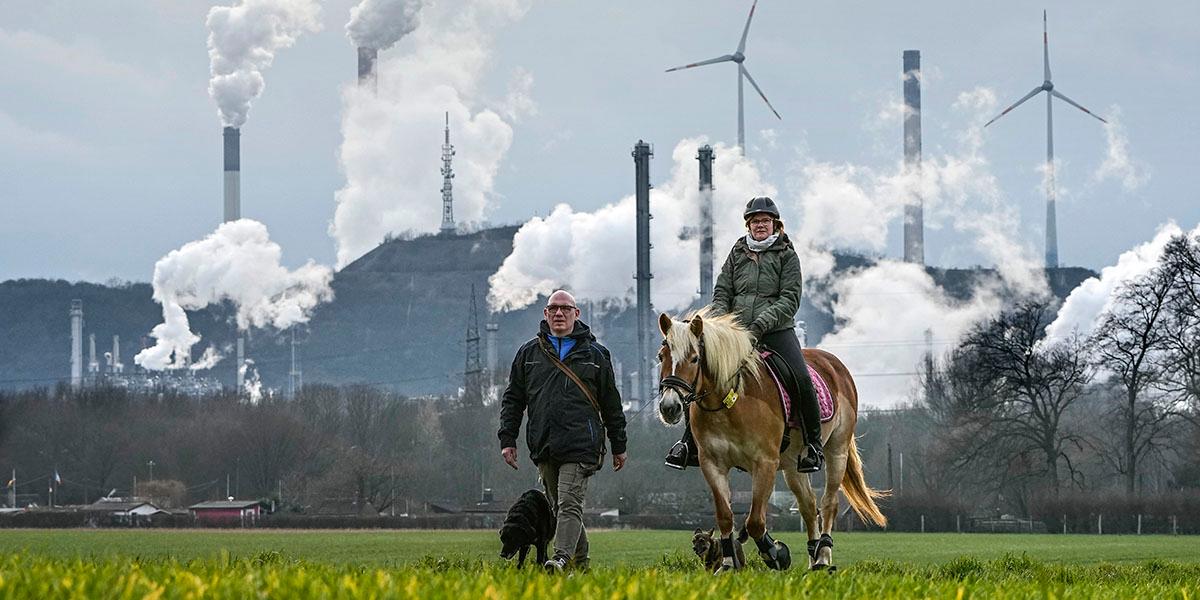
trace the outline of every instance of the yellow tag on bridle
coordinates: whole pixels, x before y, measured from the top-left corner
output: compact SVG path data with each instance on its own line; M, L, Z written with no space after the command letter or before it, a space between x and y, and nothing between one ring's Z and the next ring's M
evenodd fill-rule
M739 396L736 391L731 389L727 395L723 398L722 402L726 408L732 408L736 402Z

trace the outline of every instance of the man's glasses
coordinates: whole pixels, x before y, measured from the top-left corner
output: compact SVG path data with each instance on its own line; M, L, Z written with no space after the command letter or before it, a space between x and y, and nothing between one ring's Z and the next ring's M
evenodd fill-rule
M557 312L561 312L564 314L568 314L573 311L577 309L577 307L572 305L548 305L545 310L546 310L548 314L553 314Z

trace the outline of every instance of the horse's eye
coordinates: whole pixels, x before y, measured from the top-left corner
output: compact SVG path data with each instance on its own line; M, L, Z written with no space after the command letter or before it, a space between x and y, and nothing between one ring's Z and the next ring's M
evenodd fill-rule
M698 356L693 356L690 361L690 362L694 364L698 362Z

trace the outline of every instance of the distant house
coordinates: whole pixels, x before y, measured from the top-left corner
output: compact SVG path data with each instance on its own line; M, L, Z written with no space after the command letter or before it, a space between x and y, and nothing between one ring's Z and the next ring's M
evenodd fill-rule
M263 504L256 500L223 500L203 502L190 506L189 511L193 519L197 524L206 525L239 525L243 526L255 523L260 515L263 514Z
M103 521L112 523L129 524L148 521L153 515L162 514L166 512L149 502L135 499L108 499L102 498L92 504L86 506L81 510L89 516L90 521L97 522Z
M369 501L361 503L356 502L354 498L325 498L305 512L311 515L333 517L377 517L381 514Z

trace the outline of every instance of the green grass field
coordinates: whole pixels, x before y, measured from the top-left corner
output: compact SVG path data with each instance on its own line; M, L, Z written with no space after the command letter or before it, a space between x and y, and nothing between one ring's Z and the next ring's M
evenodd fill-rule
M766 571L748 543L750 570L717 578L702 572L690 549L690 533L682 531L592 531L592 572L554 579L532 569L520 572L495 558L500 545L494 532L460 531L71 530L0 530L0 598L242 598L246 597L411 598L651 598L655 599L811 597L930 598L1200 598L1200 538L1161 536L1104 536L847 533L835 535L837 573L808 573L801 567L782 573ZM792 546L797 562L803 562L804 534L782 531L776 536Z

